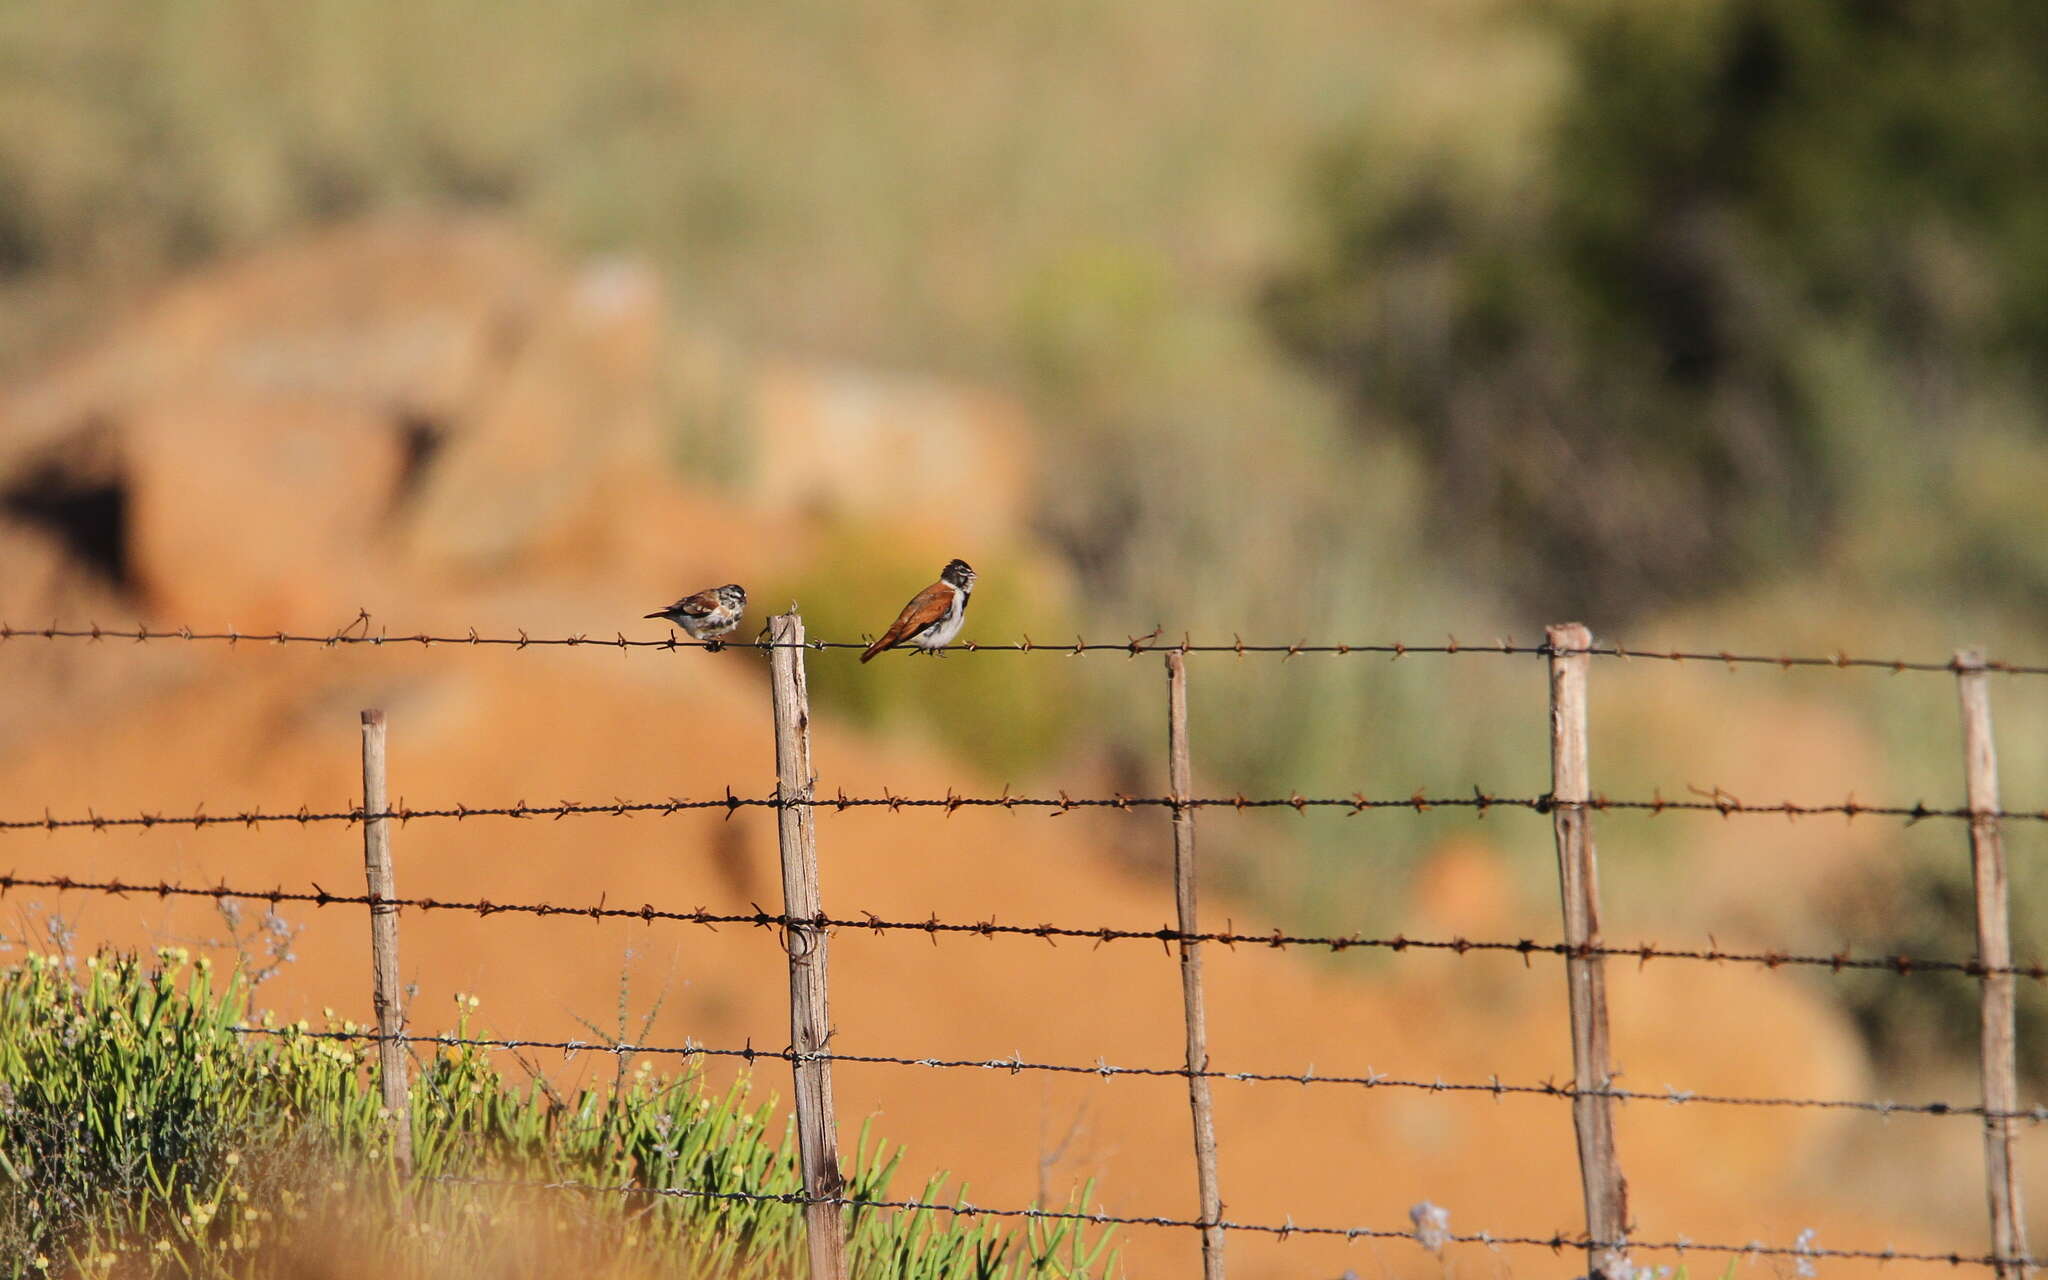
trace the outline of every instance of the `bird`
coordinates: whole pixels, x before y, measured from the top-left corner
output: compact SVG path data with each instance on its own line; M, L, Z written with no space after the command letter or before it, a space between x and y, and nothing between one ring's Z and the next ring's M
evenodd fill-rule
M713 588L709 588L683 598L662 610L648 614L646 618L662 618L678 624L694 639L706 641L707 650L717 651L723 647L719 638L729 634L736 629L745 609L747 598L744 588L736 583Z
M885 633L862 653L860 661L865 663L881 652L907 642L929 654L940 650L959 634L976 577L975 571L963 560L955 558L944 567L938 580L916 595L904 608Z

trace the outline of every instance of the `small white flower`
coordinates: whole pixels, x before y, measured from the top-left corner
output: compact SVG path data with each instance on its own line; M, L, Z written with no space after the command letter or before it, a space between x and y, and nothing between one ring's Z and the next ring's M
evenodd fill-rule
M1805 1255L1815 1248L1817 1232L1816 1228L1808 1227L1799 1232L1794 1241L1794 1250L1801 1255ZM1794 1275L1804 1280L1809 1280L1817 1274L1812 1258L1808 1256L1798 1256L1794 1265Z
M1426 1249L1440 1254L1449 1242L1449 1210L1426 1200L1411 1207L1409 1213L1416 1240Z

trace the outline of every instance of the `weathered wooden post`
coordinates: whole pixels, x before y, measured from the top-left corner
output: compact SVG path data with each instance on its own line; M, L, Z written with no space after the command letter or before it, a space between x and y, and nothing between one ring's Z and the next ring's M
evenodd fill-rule
M396 893L390 846L390 819L378 815L388 812L385 714L380 708L361 711L364 812L363 828L367 894L373 900L369 907L373 977L373 1004L379 1032L378 1053L382 1100L389 1119L394 1160L401 1174L411 1174L412 1150L406 1045L403 1040L405 1021L399 972Z
M1587 679L1592 634L1580 623L1548 627L1552 773L1551 803L1562 900L1574 1066L1573 1108L1589 1238L1589 1270L1598 1280L1633 1280L1625 1246L1628 1227L1627 1186L1616 1155L1608 1019L1604 979L1596 857L1587 805L1591 797L1588 760Z
M1204 1280L1222 1280L1225 1274L1222 1211L1217 1166L1217 1147L1209 1082L1202 1073L1209 1069L1201 959L1199 943L1184 935L1179 945L1186 1038L1186 1057L1200 1207ZM1188 803L1193 797L1187 725L1187 699L1184 655L1170 651L1165 657L1169 688L1168 726L1176 898L1178 930L1186 936L1198 932L1196 868L1195 811Z
M1999 1278L2025 1278L2027 1249L2024 1209L2013 1152L2015 1122L2011 1115L2018 1107L2015 1018L2015 978L2011 971L2008 874L1999 821L2000 804L1995 743L1982 652L1966 649L1955 654L1964 743L1979 964L1985 966L1980 995L1980 1067L1985 1118L1985 1158L1992 1244Z
M804 626L795 610L769 619L769 637L776 753L779 842L784 895L785 937L791 991L791 1037L800 1161L804 1181L811 1280L845 1280L842 1203L844 1188L836 1147L836 1129L830 1063L817 1057L830 1043L826 930L808 922L822 917L812 798L814 784L809 749L809 713L804 660Z

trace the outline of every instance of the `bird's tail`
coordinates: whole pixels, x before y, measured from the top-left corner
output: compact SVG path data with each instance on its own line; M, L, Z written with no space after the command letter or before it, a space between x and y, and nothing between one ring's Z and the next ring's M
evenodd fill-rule
M860 663L866 663L887 647L886 638L876 640L863 652L859 659Z

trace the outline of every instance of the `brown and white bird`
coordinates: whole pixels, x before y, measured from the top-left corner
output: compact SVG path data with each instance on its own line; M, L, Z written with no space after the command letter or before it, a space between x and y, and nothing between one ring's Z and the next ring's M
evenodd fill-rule
M708 650L722 649L720 638L735 630L744 612L747 599L745 590L737 583L709 588L681 599L666 608L644 617L666 619L681 626L693 639L706 641Z
M886 632L863 652L859 661L865 663L881 652L907 642L929 654L940 650L957 636L964 622L964 616L976 578L975 572L965 561L955 558L945 566L938 581L927 587L909 602Z

